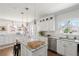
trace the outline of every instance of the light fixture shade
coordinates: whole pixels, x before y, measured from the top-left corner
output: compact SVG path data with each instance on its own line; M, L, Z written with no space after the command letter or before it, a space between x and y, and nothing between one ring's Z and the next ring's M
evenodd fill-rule
M36 24L36 20L34 20L34 24Z

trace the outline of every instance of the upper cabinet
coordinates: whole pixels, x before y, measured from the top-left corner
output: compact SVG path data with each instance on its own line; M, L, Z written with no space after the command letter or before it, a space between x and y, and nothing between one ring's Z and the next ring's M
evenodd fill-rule
M37 30L40 31L55 31L55 17L53 16L49 16L41 18L37 21Z

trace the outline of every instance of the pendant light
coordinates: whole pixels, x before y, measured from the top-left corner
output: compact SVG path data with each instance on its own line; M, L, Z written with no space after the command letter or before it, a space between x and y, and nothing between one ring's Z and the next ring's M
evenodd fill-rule
M21 25L23 29L24 25L23 22L23 18L24 12L21 12L22 18L22 25Z
M21 12L22 18L22 27L24 27L24 21L23 20L24 12ZM25 8L25 9L27 12L29 8Z

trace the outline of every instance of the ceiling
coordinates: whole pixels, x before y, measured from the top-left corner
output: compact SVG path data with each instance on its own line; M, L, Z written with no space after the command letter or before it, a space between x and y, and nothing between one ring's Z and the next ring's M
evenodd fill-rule
M68 8L77 4L73 3L0 3L0 19L4 19L16 21L22 21L22 16L21 12L24 12L23 17L23 21L25 22L29 22L33 20L35 18L41 17L48 14L57 12L63 9L64 9ZM24 9L26 8L30 8L28 10Z

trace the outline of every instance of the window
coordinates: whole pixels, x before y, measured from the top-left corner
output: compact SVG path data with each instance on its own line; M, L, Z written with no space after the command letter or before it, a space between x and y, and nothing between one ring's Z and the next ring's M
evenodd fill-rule
M60 30L66 29L64 28L69 28L71 33L76 32L78 32L79 30L79 18L73 18L69 20L66 19L66 20L59 21L58 26L60 28L62 29Z

